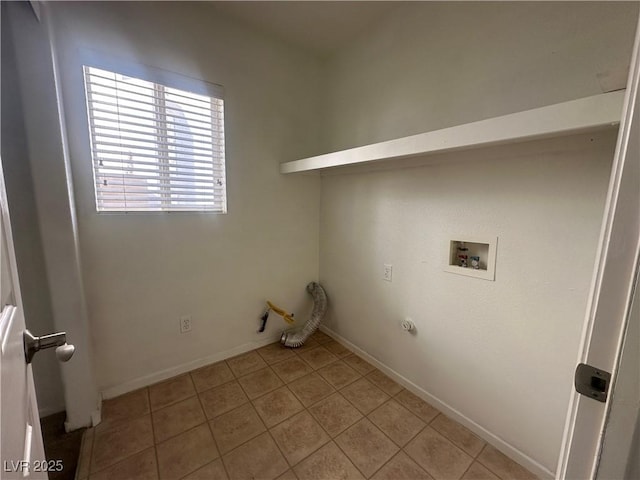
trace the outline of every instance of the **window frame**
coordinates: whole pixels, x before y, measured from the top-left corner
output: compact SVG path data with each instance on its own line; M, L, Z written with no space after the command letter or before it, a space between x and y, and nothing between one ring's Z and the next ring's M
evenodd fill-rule
M225 123L226 111L226 101L224 97L225 90L221 85L148 65L130 62L103 55L97 52L89 50L83 50L81 54L81 72L85 110L85 122L87 130L87 140L91 166L91 173L93 182L92 189L94 196L94 211L100 215L129 215L184 214L195 214L216 215L228 213L227 199L228 201L226 166L226 127ZM161 208L150 210L101 210L99 204L92 145L92 137L91 124L89 119L90 109L84 71L85 66L104 70L109 72L131 77L166 87L222 100L222 130L223 154L221 163L223 183L223 191L222 208L210 210L200 209L178 209L174 210Z

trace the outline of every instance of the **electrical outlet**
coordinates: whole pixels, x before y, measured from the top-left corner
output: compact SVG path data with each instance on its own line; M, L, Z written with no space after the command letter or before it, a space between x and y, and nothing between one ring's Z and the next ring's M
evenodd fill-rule
M186 333L191 331L192 329L192 320L191 316L181 316L179 320L180 324L180 333Z
M392 282L392 268L393 268L391 264L384 264L383 278L385 281Z

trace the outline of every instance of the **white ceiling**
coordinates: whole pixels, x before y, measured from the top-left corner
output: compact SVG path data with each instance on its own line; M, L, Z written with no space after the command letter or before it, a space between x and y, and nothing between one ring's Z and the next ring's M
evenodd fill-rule
M325 56L357 37L362 31L383 18L405 2L393 1L219 1L210 3L213 8L248 24L255 28L311 51L319 56Z

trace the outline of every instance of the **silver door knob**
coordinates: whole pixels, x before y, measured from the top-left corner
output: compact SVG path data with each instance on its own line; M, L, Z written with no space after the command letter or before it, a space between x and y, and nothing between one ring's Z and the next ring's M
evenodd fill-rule
M43 349L56 347L56 356L60 362L67 362L73 355L75 347L66 343L66 333L62 332L38 337L35 336L26 328L23 335L24 350L26 363L30 364L36 352Z

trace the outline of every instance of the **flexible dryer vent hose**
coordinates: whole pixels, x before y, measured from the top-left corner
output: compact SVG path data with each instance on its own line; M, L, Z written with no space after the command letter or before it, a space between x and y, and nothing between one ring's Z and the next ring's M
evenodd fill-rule
M307 292L312 296L314 304L311 316L302 329L294 332L290 331L283 332L280 342L285 346L295 348L302 346L307 339L316 331L321 321L325 314L327 307L327 298L326 293L321 285L316 282L310 282L306 288Z

